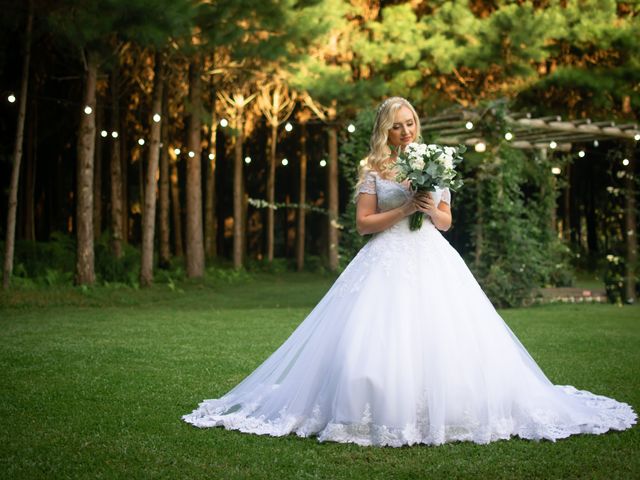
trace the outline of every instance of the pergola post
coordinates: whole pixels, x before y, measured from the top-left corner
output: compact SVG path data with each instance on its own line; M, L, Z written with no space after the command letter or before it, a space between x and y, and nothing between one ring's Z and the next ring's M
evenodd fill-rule
M626 150L629 163L626 167L625 184L625 230L626 244L625 301L628 303L634 303L636 299L636 274L637 252L637 223L635 193L635 169L636 163L634 142L628 142Z

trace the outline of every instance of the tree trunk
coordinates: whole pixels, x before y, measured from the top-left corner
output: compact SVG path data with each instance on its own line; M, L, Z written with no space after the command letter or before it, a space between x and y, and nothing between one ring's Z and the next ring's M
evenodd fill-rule
M191 278L204 276L204 256L202 210L201 169L201 123L200 114L202 110L201 80L200 76L201 70L200 59L195 58L189 68L190 104L192 111L189 118L188 139L188 146L189 154L187 158L186 210L186 266L187 276Z
M16 134L13 155L11 181L10 181L5 249L3 272L3 288L8 289L13 269L16 217L19 174L22 156L22 149L26 111L26 103L27 91L29 80L29 67L31 52L31 42L33 18L33 2L30 0L28 8L27 28L25 35L25 45L22 69L22 76L20 92Z
M85 82L85 89L82 109L89 107L93 110L91 114L82 113L78 133L77 157L76 222L77 238L76 279L76 284L83 285L92 285L95 281L94 262L93 219L93 169L95 141L95 119L96 97L97 59L90 51L87 55L87 74Z
M267 208L267 261L272 263L274 256L275 215L275 210L273 206L275 203L275 188L276 166L277 136L277 121L271 124L270 148L268 162L267 191L267 203L269 204ZM277 111L276 116L277 119Z
M562 237L564 241L568 243L570 240L570 225L571 221L570 218L571 212L570 214L571 204L570 200L571 178L571 165L572 164L568 163L566 169L566 184L563 193L563 226Z
M115 133L119 136L111 139L110 175L111 205L110 220L111 230L111 246L113 255L117 258L121 258L123 252L122 248L123 232L123 180L120 143L119 120L119 83L118 66L115 66L110 79L112 111L111 112L111 134Z
M96 126L94 164L94 179L93 206L94 240L98 240L102 232L102 138L97 134L103 127L104 112L102 106L97 106L96 117Z
M625 220L626 254L626 261L625 302L629 303L633 303L637 300L636 295L637 236L636 192L636 168L635 145L630 143L627 147L627 156L629 163L626 170L625 181Z
M337 129L333 124L328 127L329 147L328 180L328 238L329 248L328 252L329 258L329 269L335 272L338 268L338 215L338 184L339 180L338 173L338 148ZM331 122L336 116L331 116Z
M159 268L169 268L171 258L170 247L169 192L169 151L168 126L169 122L168 115L168 86L165 80L163 87L162 105L163 109L161 117L161 145L159 164L160 162L160 172L159 177L160 181L159 196L159 218L160 240L159 263Z
M162 110L163 86L163 59L161 53L156 52L155 57L154 87L152 109L150 116L150 139L149 143L144 207L142 219L142 246L140 280L141 285L148 286L153 282L153 264L155 221L156 215L157 181L160 147L161 123L153 120L154 114L161 114Z
M306 145L307 135L306 124L302 123L301 128L300 147L301 151L300 158L299 195L299 203L297 219L296 252L296 257L297 271L302 271L304 267L305 227L305 221L306 211L304 207L306 199L307 156Z
M217 162L216 152L217 118L215 104L215 95L212 93L213 103L211 118L211 126L209 138L209 156L213 157L208 159L208 164L206 182L205 207L205 252L207 257L211 259L216 257L217 249L217 229L216 206L216 160Z
M182 235L182 221L179 185L177 162L179 160L175 160L170 163L171 171L170 179L171 195L171 207L173 215L174 233L174 241L175 255L180 256L184 255L184 247Z
M129 157L129 153L127 149L128 141L128 136L127 132L123 126L122 120L119 115L120 143L119 141L122 178L122 241L128 244L129 238L129 206L128 199Z
M24 186L24 239L32 242L35 241L35 225L34 204L35 196L36 164L36 155L37 143L35 137L35 133L37 121L36 112L36 102L31 99L29 112L30 120L27 126L26 157L26 168L24 174L25 179ZM29 98L33 98L30 94Z
M233 191L233 216L234 220L233 225L233 264L236 269L241 268L243 264L243 206L244 190L242 150L243 144L243 106L237 106L235 120L235 125L236 133L234 147L234 168Z

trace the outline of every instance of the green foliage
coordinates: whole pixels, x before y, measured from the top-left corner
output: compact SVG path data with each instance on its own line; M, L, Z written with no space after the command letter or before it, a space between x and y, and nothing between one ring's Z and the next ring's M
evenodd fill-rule
M571 283L573 277L568 261L570 252L552 233L550 223L550 210L555 201L555 190L550 187L550 161L539 158L532 161L521 151L512 148L504 142L486 157L480 165L477 180L476 202L478 214L475 227L482 233L473 237L473 245L479 256L472 264L472 268L483 289L496 306L518 306L532 301L534 289L538 287ZM526 198L522 190L529 181L536 193Z
M188 34L192 26L195 12L193 8L194 3L190 0L104 0L97 2L78 0L61 0L48 16L48 21L53 30L68 41L73 48L83 48L106 57L112 55L113 40L117 38L126 41L133 41L146 46L163 47L171 36Z

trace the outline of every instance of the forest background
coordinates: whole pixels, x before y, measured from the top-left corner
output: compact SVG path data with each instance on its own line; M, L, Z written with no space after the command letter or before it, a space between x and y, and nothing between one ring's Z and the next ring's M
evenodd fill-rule
M31 1L2 2L0 72L2 99L0 110L0 221L5 289L64 284L87 286L97 283L138 286L247 270L284 270L340 271L362 244L353 224L352 190L366 147L376 104L395 94L408 98L425 119L458 110L481 112L475 127L488 142L486 152L469 151L462 165L463 189L453 193L454 228L444 234L465 259L493 302L501 307L531 303L536 287L571 285L577 271L595 272L606 281L610 301L629 302L629 278L637 295L637 258L624 253L636 229L627 227L637 204L637 142L611 140L574 145L565 152L514 149L505 138L508 112L526 112L539 117L558 115L568 119L636 123L640 107L639 2L585 1L313 1L75 0Z

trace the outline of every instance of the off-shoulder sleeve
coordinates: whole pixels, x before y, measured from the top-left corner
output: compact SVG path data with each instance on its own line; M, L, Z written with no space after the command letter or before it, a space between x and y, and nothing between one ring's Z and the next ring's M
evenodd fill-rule
M441 200L440 198L440 200L450 205L451 203L451 196L450 189L447 187L442 190Z
M367 172L363 180L358 189L357 193L376 194L376 190L375 175L371 172Z

